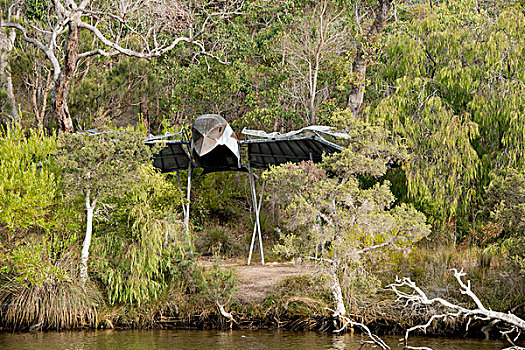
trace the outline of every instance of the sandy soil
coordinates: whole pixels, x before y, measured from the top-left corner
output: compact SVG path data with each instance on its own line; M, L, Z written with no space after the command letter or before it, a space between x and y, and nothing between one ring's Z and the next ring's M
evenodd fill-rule
M315 272L317 270L313 267L305 266L297 266L291 263L267 263L264 265L257 263L249 265L229 261L225 261L222 266L230 266L235 267L239 280L238 289L234 296L242 302L260 302L264 300L270 290L288 276L297 276ZM205 266L212 266L212 261L201 261L200 263Z

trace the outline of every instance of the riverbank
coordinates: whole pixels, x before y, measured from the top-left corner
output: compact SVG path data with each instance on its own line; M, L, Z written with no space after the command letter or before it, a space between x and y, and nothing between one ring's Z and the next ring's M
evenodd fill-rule
M118 319L113 322L117 328L152 328L169 329L186 328L209 329L277 329L303 331L334 332L339 326L332 316L333 301L327 282L327 277L320 266L313 264L271 263L262 266L256 263L246 267L242 261L222 261L221 267L235 271L237 286L225 310L233 316L233 321L222 315L217 305L198 295L187 294L175 308L168 307L141 324ZM431 297L439 296L468 306L468 302L455 287L448 269L457 264L459 259L467 265L474 288L488 307L505 307L509 304L518 305L511 310L518 315L525 316L525 305L514 304L523 294L523 284L504 273L505 269L497 258L487 264L486 259L471 251L455 256L446 251L432 252L434 259L429 261L423 249L409 257L412 261L405 273L415 279L428 283L424 287ZM345 293L349 316L365 324L375 333L382 335L394 334L401 335L410 327L427 322L430 317L443 311L439 307L408 304L396 301L395 295L389 290L384 288L388 282L393 280L392 271L378 271L373 289L369 279L346 281ZM435 322L425 333L432 336L451 336L500 339L499 328L482 320L449 319L444 322ZM213 261L199 261L204 270L212 269ZM435 287L429 288L430 282Z
M338 325L332 316L333 301L327 278L319 264L268 263L263 266L257 263L248 266L241 260L198 259L187 271L193 271L184 278L174 282L155 300L139 305L121 303L112 305L104 301L108 297L96 292L96 285L92 282L87 289L95 301L90 307L76 293L69 296L63 292L68 288L49 290L47 300L58 297L69 298L70 324L63 321L49 322L66 315L61 308L61 314L51 313L61 303L47 304L35 297L18 300L19 310L9 318L4 304L1 315L3 330L30 331L76 329L171 329L189 328L202 329L277 329L301 331L333 332ZM426 322L432 315L441 312L439 308L397 302L393 293L384 287L395 279L394 274L411 277L432 297L440 296L468 306L468 302L455 286L448 270L452 267L464 267L476 293L491 309L511 311L507 305L514 305L512 311L519 316L525 315L525 306L518 301L523 299L523 282L504 272L509 271L500 257L484 258L481 251L472 249L457 254L455 250L438 249L427 252L422 248L411 253L406 260L396 262L396 267L389 262L376 262L374 275L348 275L353 277L343 281L347 314L356 320L365 324L375 333L402 335L409 327ZM445 322L437 322L427 330L427 335L484 338L486 333L491 338L500 338L497 326L491 328L483 321L473 320L466 331L467 319L449 320ZM219 308L219 304L223 306L224 314ZM224 313L231 314L230 319Z

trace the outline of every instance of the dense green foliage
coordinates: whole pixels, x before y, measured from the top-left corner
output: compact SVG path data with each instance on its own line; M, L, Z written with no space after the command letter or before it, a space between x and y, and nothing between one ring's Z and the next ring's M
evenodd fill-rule
M476 219L477 211L484 210L485 187L500 170L508 167L523 168L523 109L525 96L523 42L525 15L519 6L511 6L494 19L482 11L477 11L473 2L460 2L438 6L421 20L408 23L385 41L378 75L392 93L382 99L371 114L380 118L400 136L413 155L405 167L409 197L430 215L434 224L449 220L459 220L463 224Z
M56 188L56 178L49 165L48 156L55 148L55 143L52 138L47 138L35 131L30 131L30 135L26 138L23 131L18 127L0 133L0 200L3 204L0 213L0 223L9 229L19 228L23 229L34 228L45 229L51 223L49 217L52 207L55 202Z
M4 79L0 86L0 305L0 322L24 329L42 321L48 329L96 325L95 309L107 315L106 320L162 317L165 310L175 314L191 303L212 308L232 302L236 281L233 272L217 264L207 271L198 268L199 255L245 258L253 229L249 184L244 174L208 174L193 181L190 235L183 230L181 205L185 200L175 174L160 174L149 165L152 150L143 143L146 133L161 133L187 127L198 114L220 113L238 133L243 127L281 132L297 129L313 122L332 126L350 134L342 152L325 158L321 165L306 163L272 168L265 176L269 190L260 215L268 260L294 256L325 258L336 262L347 302L360 293L375 295L384 278L377 271L396 271L444 289L448 278L435 271L468 261L492 299L501 301L495 308L510 308L509 303L523 303L525 206L525 6L522 1L393 2L381 31L369 33L375 22L378 1L249 0L245 1L179 1L192 20L162 33L161 40L191 34L208 51L204 55L190 45L178 45L163 55L145 61L123 55L80 57L67 87L69 110L76 131L97 128L102 133L57 134L58 122L53 111L53 70L49 59L16 31L13 50L0 53L6 58L22 125L10 125L11 102ZM25 0L16 21L22 24L44 24L48 9L46 1ZM91 213L93 226L87 284L83 290L78 280L83 241ZM131 29L112 27L109 21L99 20L100 29L133 48L141 46ZM352 112L346 103L356 86L364 88L364 101L358 113ZM81 29L79 37L80 52L93 49L94 35ZM157 28L152 18L137 10L132 14L143 27ZM41 308L70 309L72 313L40 313ZM365 74L355 71L360 54L366 64ZM41 305L24 313L17 306L23 303ZM12 1L0 2L3 21ZM102 10L115 5L112 1L99 1ZM47 37L33 28L30 32L37 40ZM0 34L0 42L13 33L6 28ZM365 253L372 246L395 248ZM57 50L58 59L63 62L65 51ZM426 254L411 248L427 246ZM493 257L497 268L487 272ZM55 46L65 47L64 35ZM228 14L215 15L226 7Z
M151 149L144 142L142 133L132 128L117 131L111 130L104 131L94 134L87 133L83 134L60 134L59 139L59 145L54 155L54 160L62 171L61 175L64 188L73 198L78 197L91 196L93 200L98 198L102 199L109 196L119 196L135 182L140 164L146 163L152 157Z
M94 303L95 295L88 286L85 293L74 282L75 268L74 255L70 248L76 241L76 231L81 226L74 221L79 218L78 213L65 205L59 185L59 180L51 156L56 149L55 137L47 137L32 130L27 136L20 128L9 129L1 134L0 144L1 154L0 168L2 173L2 202L0 228L0 296L2 321L14 328L20 328L37 324L56 329L76 327L86 324L94 324L96 317Z
M114 211L98 218L100 228L96 228L97 236L94 242L94 254L98 257L94 263L95 277L101 281L110 304L128 303L139 306L148 301L157 299L175 279L183 278L182 273L179 269L179 264L187 265L191 263L190 243L183 233L181 222L177 218L175 208L180 203L173 198L180 198L180 194L171 183L165 181L164 177L148 167L140 170L136 185L131 187L122 198L113 197L108 203L108 209L114 207Z

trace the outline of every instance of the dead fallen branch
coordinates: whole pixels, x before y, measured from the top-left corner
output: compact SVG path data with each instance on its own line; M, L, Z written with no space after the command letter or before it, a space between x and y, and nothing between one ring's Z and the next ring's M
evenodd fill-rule
M330 311L343 322L343 326L334 331L337 333L341 332L349 327L354 327L356 326L362 329L367 336L371 339L371 342L365 342L368 343L372 343L380 347L382 350L387 350L391 348L378 336L372 333L371 331L365 324L354 321L345 315L337 314L337 312L331 309L325 308Z
M393 290L397 296L397 300L405 300L407 305L410 303L415 303L427 305L438 304L444 307L446 311L444 313L432 316L425 324L413 326L406 331L404 340L406 349L427 349L429 348L413 347L408 346L408 339L410 332L421 329L424 333L430 327L435 320L451 318L455 319L461 317L470 319L476 319L495 322L493 321L503 322L511 327L506 331L500 333L514 346L509 349L522 349L513 344L525 329L525 321L513 314L494 311L485 307L481 301L471 289L470 279L465 283L461 278L467 274L452 268L455 277L460 287L461 294L466 295L475 303L476 308L470 309L455 304L442 298L429 298L424 291L408 278L396 279L396 282L386 287ZM408 288L411 292L405 292L399 288ZM517 333L517 336L511 339L510 334Z
M224 305L220 304L217 300L216 303L216 304L222 316L230 320L230 328L232 328L233 324L233 323L237 323L233 317L232 313L231 312L227 312L224 308Z

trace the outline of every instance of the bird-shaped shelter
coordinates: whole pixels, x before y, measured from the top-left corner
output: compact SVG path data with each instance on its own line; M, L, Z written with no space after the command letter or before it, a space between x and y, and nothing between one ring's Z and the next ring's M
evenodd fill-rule
M187 181L186 202L183 206L185 228L189 231L189 219L192 173L193 168L203 168L201 175L208 173L220 171L240 171L248 173L255 216L255 223L251 241L248 263L250 265L255 243L258 237L261 262L264 265L264 256L262 242L262 236L259 217L264 191L265 182L262 183L259 199L257 196L255 178L253 169L268 169L273 165L280 165L288 162L295 163L306 161L320 162L323 155L342 151L342 147L326 138L348 138L347 134L334 132L331 127L321 126L312 126L284 134L278 133L265 133L265 131L244 129L242 133L246 139L239 141L234 132L225 119L216 114L206 114L196 118L192 126L192 136L188 135L184 130L178 133L169 133L159 136L150 136L145 143L152 144L160 142L164 145L158 153L154 155L153 164L163 172L177 172L180 187L180 171L187 170ZM247 155L247 164L242 164L241 149L244 149Z

